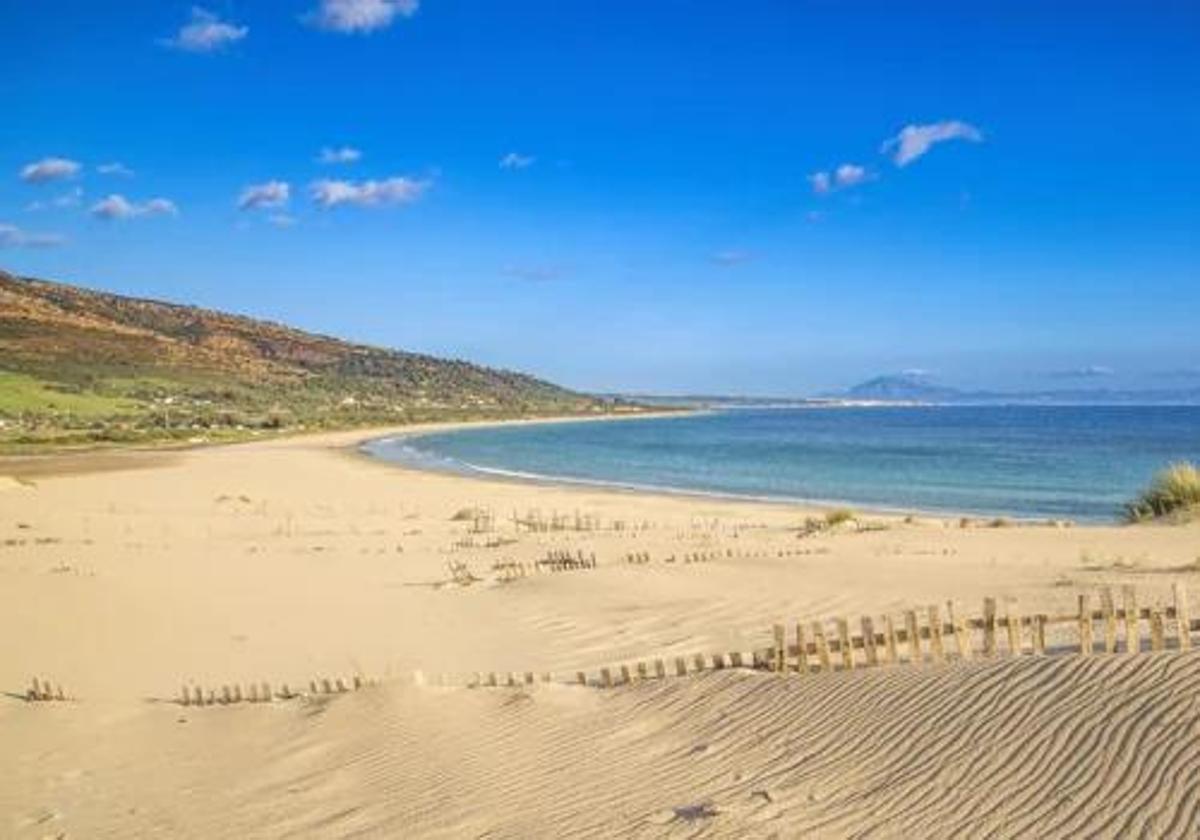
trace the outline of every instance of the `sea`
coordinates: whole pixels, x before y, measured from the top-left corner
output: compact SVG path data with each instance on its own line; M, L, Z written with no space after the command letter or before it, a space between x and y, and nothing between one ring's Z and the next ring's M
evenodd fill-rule
M1163 467L1182 460L1200 461L1200 406L993 406L752 407L604 422L568 422L463 428L453 431L399 436L371 441L363 448L376 457L410 466L516 479L786 502L807 502L874 510L1100 522L1120 519L1125 504Z

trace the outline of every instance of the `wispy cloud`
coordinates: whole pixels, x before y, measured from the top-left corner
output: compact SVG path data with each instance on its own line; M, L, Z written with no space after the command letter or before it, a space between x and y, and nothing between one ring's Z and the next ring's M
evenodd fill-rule
M280 228L286 228L291 227L297 224L297 219L292 215L285 213L278 213L268 216L268 222L274 226Z
M101 174L125 177L133 177L135 173L121 162L111 162L101 164L96 167L97 171Z
M65 238L58 234L34 233L28 232L12 224L0 223L0 247L23 248L38 248L55 247L65 244Z
M340 147L328 147L322 148L317 158L318 163L329 165L354 163L361 159L362 155L361 151L355 148L347 146Z
M318 7L303 17L305 21L321 29L343 33L367 33L388 27L399 17L411 17L419 8L419 0L321 0Z
M514 151L506 154L500 159L499 164L500 168L505 169L524 169L530 167L536 160L535 156L523 155Z
M923 156L936 144L953 140L963 140L971 142L983 142L983 132L970 124L957 120L950 120L927 124L911 124L906 126L895 136L885 141L881 147L881 152L889 155L897 166L904 167Z
M1088 365L1082 367L1055 371L1051 371L1048 375L1054 378L1065 379L1088 379L1109 377L1115 375L1115 370L1110 367L1102 365Z
M331 209L343 205L370 207L414 203L431 187L431 181L402 176L397 176L381 180L370 180L358 182L343 180L324 179L313 182L310 186L310 192L315 203L322 209Z
M28 164L21 169L19 174L21 179L29 183L41 183L75 177L80 171L81 165L73 160L57 157L47 157L35 162Z
M746 251L737 249L727 249L713 253L710 257L711 262L722 267L734 267L749 262L754 259L754 255Z
M560 279L567 273L561 268L553 266L535 265L529 266L507 265L501 271L505 275L529 282L547 282Z
M50 209L67 209L80 206L83 198L83 188L75 187L68 192L47 201L39 200L33 202L26 206L27 211L38 211Z
M290 185L285 181L273 180L264 183L245 187L240 194L237 205L240 210L247 210L259 208L277 208L286 204L290 196Z
M169 47L189 52L206 53L218 51L245 38L249 31L248 27L221 20L217 15L198 5L191 8L190 18L173 37L161 39L160 43Z
M823 170L810 174L808 180L814 192L818 194L827 194L836 190L854 187L871 180L873 176L865 167L855 164L843 163L831 172Z
M118 194L111 194L92 205L89 211L94 217L105 220L120 220L146 216L178 215L178 209L174 202L164 198L153 198L141 203L131 202L122 195Z

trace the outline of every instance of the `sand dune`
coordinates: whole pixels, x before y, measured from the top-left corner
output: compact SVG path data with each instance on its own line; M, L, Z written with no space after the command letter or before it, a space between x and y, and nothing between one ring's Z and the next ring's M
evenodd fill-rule
M974 614L986 595L1031 611L1071 611L1076 594L1103 584L1135 583L1143 604L1165 600L1173 580L1199 591L1200 528L962 527L954 520L867 517L870 528L800 536L806 511L791 507L523 485L405 471L346 453L351 434L153 456L4 463L0 515L0 633L10 641L0 656L0 723L0 834L21 837L227 837L886 836L1191 836L1197 824L1195 785L1200 659L1193 653L1014 659L794 676L728 670L604 690L566 685L580 668L769 645L774 621L879 615L953 599ZM357 673L380 681L354 693L263 704L197 708L172 704L181 683L290 682ZM598 568L498 581L490 566L498 559L529 563L556 551L595 553ZM478 671L553 673L558 683L519 690L436 687L442 676L460 685ZM600 530L528 532L508 519L531 511L580 513L608 524ZM27 703L18 698L34 674L62 682L75 702ZM455 513L476 505L496 514L496 527L478 534ZM465 587L448 583L447 562L464 562L481 581ZM630 552L650 555L649 564L625 563ZM683 563L684 554L706 554L707 562ZM419 668L432 684L412 684Z

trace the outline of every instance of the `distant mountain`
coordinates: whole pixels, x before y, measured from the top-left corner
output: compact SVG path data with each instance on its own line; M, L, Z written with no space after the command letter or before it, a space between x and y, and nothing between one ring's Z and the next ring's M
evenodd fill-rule
M842 396L851 400L885 401L951 402L959 400L967 396L958 389L935 384L926 375L905 373L878 376L847 389Z
M1110 404L1187 405L1200 404L1200 387L1172 389L1055 389L1036 391L967 391L939 384L925 374L902 373L878 376L840 392L827 396L854 401L942 403L957 404L1019 404L1106 405Z
M56 438L75 430L77 438L101 440L193 435L242 428L330 427L440 419L582 413L608 410L613 404L524 374L453 360L353 343L265 321L194 307L130 297L0 273L0 440Z

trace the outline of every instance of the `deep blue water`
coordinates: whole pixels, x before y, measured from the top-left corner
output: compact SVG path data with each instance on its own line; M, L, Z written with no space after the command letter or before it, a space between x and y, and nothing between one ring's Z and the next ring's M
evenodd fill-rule
M838 502L880 508L1098 520L1118 518L1122 504L1143 486L1156 470L1175 460L1200 460L1200 407L972 407L826 408L743 410L668 418L481 428L372 442L366 449L386 459L444 468L518 474L533 477L757 497Z

